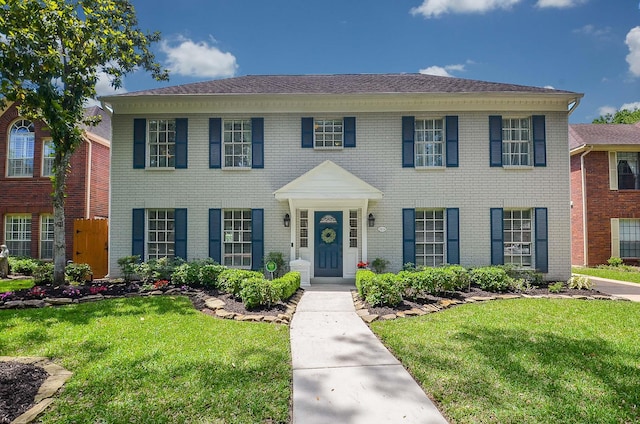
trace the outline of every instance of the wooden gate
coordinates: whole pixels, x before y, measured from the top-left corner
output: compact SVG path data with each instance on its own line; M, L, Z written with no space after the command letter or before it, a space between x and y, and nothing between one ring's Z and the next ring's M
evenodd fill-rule
M108 220L104 219L75 219L74 224L73 259L74 263L85 263L90 265L93 272L93 278L102 278L108 274Z

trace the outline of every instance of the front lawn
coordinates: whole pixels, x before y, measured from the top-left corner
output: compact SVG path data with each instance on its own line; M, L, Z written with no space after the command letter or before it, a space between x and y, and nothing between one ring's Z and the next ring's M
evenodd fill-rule
M640 272L634 271L626 271L623 269L615 269L615 267L603 268L572 267L572 272L578 274L588 275L596 277L629 282L640 283Z
M28 289L34 286L33 279L29 278L23 279L14 279L0 280L0 293L19 290L24 289Z
M640 422L640 304L628 302L539 299L522 299L465 305L417 318L372 322L371 328L406 366L452 423L627 423Z
M116 299L56 308L17 310L0 310L0 355L19 356L47 356L74 373L57 400L42 417L42 423L76 422L81 423L288 423L289 417L291 367L288 327L263 323L249 323L216 319L196 311L186 297L156 297Z

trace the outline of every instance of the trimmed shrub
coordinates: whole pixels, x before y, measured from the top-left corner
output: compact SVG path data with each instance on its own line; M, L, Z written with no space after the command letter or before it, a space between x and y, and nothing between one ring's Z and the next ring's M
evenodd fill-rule
M607 261L608 265L614 267L618 267L622 265L623 264L623 260L621 258L617 257L610 257Z
M213 263L211 264L206 264L201 267L199 271L199 279L201 284L208 287L219 287L218 280L220 274L227 268L222 265Z
M8 260L9 266L11 273L16 274L21 274L30 276L34 274L33 273L42 263L41 261L30 258L22 257L15 257L9 256Z
M375 277L375 273L370 270L361 269L356 272L356 280L355 284L359 295L363 300L366 295L366 286L370 280Z
M429 267L425 267L414 273L408 278L408 287L410 287L412 292L415 296L422 296L436 293L439 289L440 281L440 277L436 268Z
M503 265L501 266L506 272L508 276L512 279L523 279L527 285L539 287L542 283L544 281L542 273L532 269L525 269L517 268L513 265L507 264L509 265Z
M470 281L469 271L461 265L446 265L442 268L445 269L447 274L447 280L442 290L449 291L461 290L469 287Z
M286 300L293 296L300 287L301 276L299 272L292 271L287 273L283 276L277 279L274 279L271 283L275 291L279 293L280 300Z
M72 282L81 283L90 279L92 275L92 271L91 267L87 264L82 263L69 263L65 268L65 273L68 278Z
M48 284L53 282L54 264L50 262L46 262L41 264L34 270L32 275L34 280L34 285Z
M152 283L158 280L170 280L175 268L184 263L184 260L180 258L170 258L164 257L159 259L154 259L141 263L136 266L136 274L138 274L144 283Z
M477 285L482 289L487 291L500 292L505 291L511 286L511 280L504 268L499 266L488 266L472 269L470 272L471 283Z
M209 259L196 260L178 265L173 272L171 276L172 283L179 285L195 286L200 285L215 286L217 282L217 276L225 267L216 264L214 260L207 258ZM205 267L209 267L205 272L203 276L203 270ZM207 283L203 282L206 278Z
M274 303L280 300L281 292L272 285L270 281L265 279L261 276L253 276L242 280L239 296L247 309L251 309L263 305L270 307L272 303Z
M239 269L228 268L221 272L218 278L219 288L223 291L231 294L236 297L240 297L240 292L242 288L242 283L245 279L254 278L264 279L262 273L254 271Z
M383 274L376 274L373 279L365 280L364 284L365 300L372 306L383 306L381 305L396 306L402 301L402 296L404 288L400 279L394 273L387 273Z

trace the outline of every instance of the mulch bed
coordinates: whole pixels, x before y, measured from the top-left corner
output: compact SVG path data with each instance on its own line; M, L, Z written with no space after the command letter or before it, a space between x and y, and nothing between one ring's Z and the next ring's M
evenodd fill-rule
M48 373L42 368L37 366L12 362L0 362L0 424L6 424L10 423L33 406L34 399L41 385L48 378Z

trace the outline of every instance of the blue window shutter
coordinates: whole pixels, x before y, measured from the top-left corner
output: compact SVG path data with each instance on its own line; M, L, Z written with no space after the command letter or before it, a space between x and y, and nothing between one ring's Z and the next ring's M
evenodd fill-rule
M174 250L175 257L178 257L187 260L187 208L178 208L174 210L174 221L175 225L174 242Z
M503 227L503 208L491 208L491 265L500 265L504 264L504 250Z
M537 271L544 273L548 273L548 217L547 208L535 208L535 266Z
M489 121L490 155L490 166L495 167L502 167L502 116L489 116Z
M356 117L344 117L344 148L356 148Z
M145 209L133 209L132 220L132 255L139 255L142 261L145 261L145 254L144 250L145 246Z
M187 169L188 153L188 119L184 118L179 118L175 120L176 137L175 142L175 168L183 169Z
M133 169L144 169L146 164L146 119L134 119L134 138L133 143L134 147L133 156Z
M458 167L458 116L446 116L446 167Z
M252 168L264 168L264 118L251 118L252 136Z
M452 264L460 264L460 255L459 232L459 208L447 208L446 211L447 239L447 263Z
M416 260L415 237L415 209L404 208L402 211L403 244L403 264L410 263L415 264Z
M222 245L222 226L221 217L222 219L221 209L209 209L209 257L221 265Z
M314 118L310 117L303 117L301 120L301 148L313 148L314 134Z
M252 269L258 271L262 269L262 263L264 255L264 209L252 209L252 214L251 218L252 226L252 239L251 237L252 245L251 247L252 251Z
M212 168L221 168L222 162L222 122L221 118L209 118L209 167Z
M402 116L402 167L414 167L414 139L415 117L411 116Z
M532 118L532 132L533 140L534 162L534 166L546 166L546 140L545 115L534 115Z

